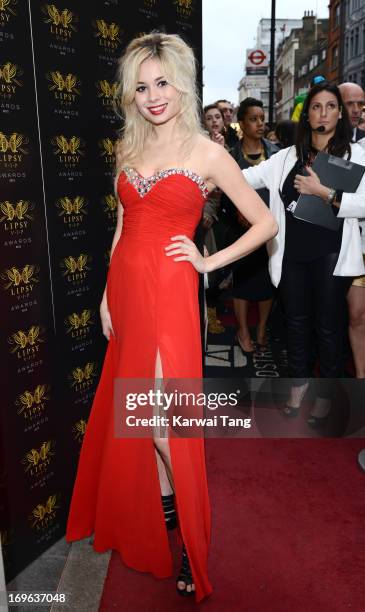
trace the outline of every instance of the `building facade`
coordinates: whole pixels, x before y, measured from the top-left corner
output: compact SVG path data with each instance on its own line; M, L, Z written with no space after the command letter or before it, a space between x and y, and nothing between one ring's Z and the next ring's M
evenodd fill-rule
M323 39L327 39L328 25L328 19L318 19L313 13L305 12L303 19L303 24L302 28L295 28L291 31L289 36L279 45L276 64L277 70L276 121L290 119L294 104L294 99L296 94L295 79L301 69L307 64L307 73L318 69L319 61L323 62L324 72L326 68L325 56L326 58L326 53L324 49L319 50L320 43ZM304 88L304 82L308 80L307 74L302 73L299 82Z
M342 82L350 81L355 82L365 88L365 0L344 0L344 15L343 44L342 65Z
M337 84L342 81L343 46L342 42L343 38L344 20L344 14L345 2L342 0L330 0L329 7L328 47L327 52L327 77L330 82Z

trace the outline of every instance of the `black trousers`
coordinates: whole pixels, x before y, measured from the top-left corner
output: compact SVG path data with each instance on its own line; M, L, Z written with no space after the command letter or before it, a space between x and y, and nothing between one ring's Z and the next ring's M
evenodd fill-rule
M311 376L311 365L313 361L314 343L316 341L320 367L320 375L324 378L337 378L343 376L344 356L344 328L346 301L346 295L351 285L352 278L332 275L338 259L338 253L332 253L311 261L299 262L284 260L280 285L279 287L286 321L289 376L295 378L307 378ZM328 395L324 393L322 397Z

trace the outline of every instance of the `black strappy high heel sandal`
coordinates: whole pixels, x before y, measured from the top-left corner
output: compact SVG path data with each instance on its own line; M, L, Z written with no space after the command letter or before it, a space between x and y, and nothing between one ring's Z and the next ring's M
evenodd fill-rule
M175 508L174 503L174 494L168 495L161 495L163 509L165 520L166 527L168 530L172 530L176 528L177 524L177 520Z
M188 591L186 587L193 585L194 583L191 570L188 556L186 550L185 545L183 545L182 554L182 564L181 569L176 581L176 589L179 594L184 597L191 596L195 594L195 588ZM178 586L178 582L185 582L185 588L181 590Z

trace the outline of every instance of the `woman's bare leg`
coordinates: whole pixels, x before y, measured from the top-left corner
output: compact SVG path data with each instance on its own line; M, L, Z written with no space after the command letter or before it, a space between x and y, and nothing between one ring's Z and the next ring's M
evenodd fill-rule
M247 322L248 314L249 302L246 300L235 298L233 300L234 313L238 324L238 328L237 335L239 343L242 349L246 352L252 352L254 347L252 341L250 333Z
M164 474L162 471L162 480L161 482L160 469L158 467L159 471L161 491L163 486L167 486L167 482L170 486L171 491L174 491L174 486L172 466L170 450L168 437L163 437L163 432L160 430L154 434L154 444L156 449L156 453L161 461L162 465L164 469ZM163 372L160 353L158 349L157 351L155 370L155 377L157 380L157 386L159 386L163 379ZM177 588L183 591L195 591L195 587L194 583L190 584L187 584L183 581L177 581ZM157 467L160 464L157 461Z
M259 318L257 329L257 343L263 346L267 345L266 332L266 326L269 315L272 307L273 299L269 299L258 302Z
M356 372L356 378L365 378L365 288L352 285L349 290L347 297L350 318L349 329L349 335Z

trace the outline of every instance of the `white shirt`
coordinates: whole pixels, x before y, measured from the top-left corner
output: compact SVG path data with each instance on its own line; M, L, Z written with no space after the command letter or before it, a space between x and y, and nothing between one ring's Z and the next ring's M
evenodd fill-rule
M278 224L279 228L277 235L266 244L269 257L269 270L272 282L277 287L280 281L285 244L285 210L279 192L283 187L284 181L297 161L296 148L292 146L281 150L270 158L255 166L242 170L244 177L255 190L266 187L270 193L270 209ZM365 269L362 254L365 250L365 173L355 193L343 193L341 204L337 217L344 218L341 247L334 273L337 276L346 276L353 277L365 274ZM365 149L357 143L352 143L351 148L351 161L365 166ZM361 241L359 226L359 218L364 229Z

